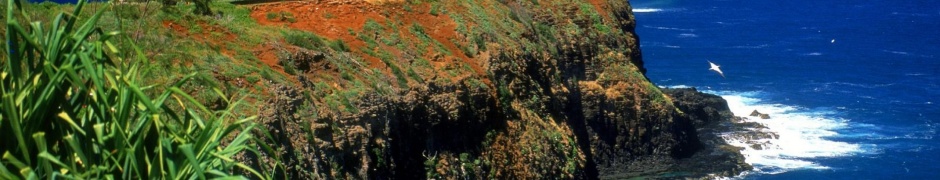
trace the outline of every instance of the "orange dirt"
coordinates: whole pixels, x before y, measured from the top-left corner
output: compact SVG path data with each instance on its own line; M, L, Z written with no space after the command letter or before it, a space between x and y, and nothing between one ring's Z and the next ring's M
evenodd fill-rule
M235 53L225 47L227 40L232 40L237 38L234 34L223 28L216 25L209 24L204 21L198 21L197 25L200 29L199 33L190 31L190 27L167 20L163 21L163 22L163 26L173 30L173 32L183 37L192 38L197 41L210 43L210 45L218 47L223 55L232 57Z
M227 47L226 43L237 42L237 37L226 29L218 25L210 24L204 21L196 21L201 31L195 32L191 31L189 26L172 21L166 20L162 22L164 28L170 29L179 36L184 37L191 38L196 41L200 42L204 42L219 49L219 53L224 56L234 59L235 52ZM274 48L268 44L263 44L252 50L256 57L264 63L279 73L289 77L278 64ZM250 86L244 79L240 78L231 79L230 77L224 77L218 74L214 74L214 76L242 88ZM259 85L264 82L259 81L253 85ZM186 63L191 66L191 61ZM292 81L295 79L287 78ZM268 92L260 92L265 94Z
M401 29L387 31L398 31L402 36L402 40L411 41L417 41L416 37L411 37L408 28L413 23L420 24L429 36L442 44L452 55L437 59L433 58L435 53L425 53L425 58L432 61L433 66L437 69L441 69L449 65L461 62L468 64L475 71L475 75L482 77L486 76L484 69L479 63L466 56L450 39L457 39L456 24L447 14L432 15L428 13L430 9L429 4L413 5L410 12L403 9L403 2L387 1L380 3L371 3L363 1L319 2L303 1L299 2L288 2L259 4L252 7L251 17L262 25L277 26L282 26L311 32L325 38L332 39L340 39L348 45L353 53L358 54L369 64L369 68L376 68L389 73L390 69L379 59L361 52L360 48L366 47L366 44L348 31L361 32L366 21L370 19L384 26L389 19L401 21L403 24ZM290 13L297 21L289 22L277 18L267 19L268 13L282 13L284 12ZM396 56L401 54L381 43L377 51L389 51ZM490 84L489 80L484 78L485 83ZM428 49L434 49L432 44Z
M281 67L278 63L278 58L276 52L278 51L272 46L267 44L263 44L258 47L255 47L252 51L255 56L263 63L271 67L271 68L280 72L283 72L283 67Z
M605 19L609 19L609 14L604 12L610 12L606 10L608 9L607 1L606 0L588 0L588 2L594 6L599 15L600 15Z

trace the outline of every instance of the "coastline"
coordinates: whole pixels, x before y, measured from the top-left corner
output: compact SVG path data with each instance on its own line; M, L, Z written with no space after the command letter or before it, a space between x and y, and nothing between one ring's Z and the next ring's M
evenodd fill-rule
M700 91L693 87L678 86L680 87L663 87L663 92L669 95L677 108L694 123L703 148L693 156L682 160L687 167L677 166L677 170L692 172L697 171L712 178L725 177L739 178L756 174L775 174L803 169L827 169L830 168L807 159L819 157L834 157L863 152L860 145L828 140L824 138L836 133L831 130L845 124L835 119L829 118L819 112L806 112L797 107L774 104L763 104L758 99L745 95L724 92ZM703 177L690 175L681 177Z
M768 134L749 131L750 128L758 127L759 124L742 122L739 117L735 117L728 105L726 100L717 95L701 92L694 88L662 88L663 92L668 95L679 112L679 116L690 121L695 129L699 143L693 155L678 160L675 167L669 172L659 174L656 178L708 178L735 177L754 168L747 163L745 157L741 152L744 148L733 146L724 139L723 135L730 133L748 134L755 136L763 136Z

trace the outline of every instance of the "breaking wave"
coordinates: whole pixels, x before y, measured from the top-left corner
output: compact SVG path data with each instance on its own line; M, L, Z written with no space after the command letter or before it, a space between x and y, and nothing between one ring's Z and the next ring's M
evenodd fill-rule
M662 9L654 8L634 8L633 11L635 13L645 13L658 12L662 11Z
M850 128L847 119L833 117L837 112L824 109L809 109L796 106L766 103L759 99L761 92L706 91L704 92L720 95L726 100L732 112L737 116L744 117L743 121L761 124L761 128L750 129L752 135L744 135L740 132L726 133L721 136L730 144L743 148L742 153L745 157L747 162L756 168L750 173L765 174L776 174L794 170L807 169L829 169L829 167L813 161L813 159L820 158L848 156L864 152L862 145L847 143L828 139L842 136L837 130ZM755 110L770 115L768 119L748 116ZM753 136L754 132L770 136Z

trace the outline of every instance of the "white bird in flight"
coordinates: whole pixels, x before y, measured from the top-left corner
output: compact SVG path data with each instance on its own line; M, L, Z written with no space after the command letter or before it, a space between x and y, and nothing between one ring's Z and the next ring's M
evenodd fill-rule
M710 69L708 69L716 72L721 76L724 78L725 78L725 77L719 67L720 67L720 66L710 61L708 61L710 65Z

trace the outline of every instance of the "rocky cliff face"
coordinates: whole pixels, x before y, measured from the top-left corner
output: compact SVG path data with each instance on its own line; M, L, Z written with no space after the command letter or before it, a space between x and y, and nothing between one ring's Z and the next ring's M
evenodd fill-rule
M256 133L267 143L258 145L259 155L245 154L240 160L256 167L276 169L276 176L294 179L347 178L359 179L490 178L562 178L569 179L618 178L644 176L663 177L701 177L713 173L735 174L746 168L733 149L720 152L714 136L701 135L709 125L729 118L726 104L721 110L722 103L688 104L683 94L666 95L646 79L637 38L634 32L635 23L629 4L623 0L558 1L446 1L442 2L348 1L289 2L254 5L252 16L262 24L287 26L319 36L321 43L308 46L297 43L272 43L282 69L294 69L294 84L274 84L269 91L278 98L268 99L260 111L264 130ZM726 162L726 166L710 166L700 161L709 158Z

